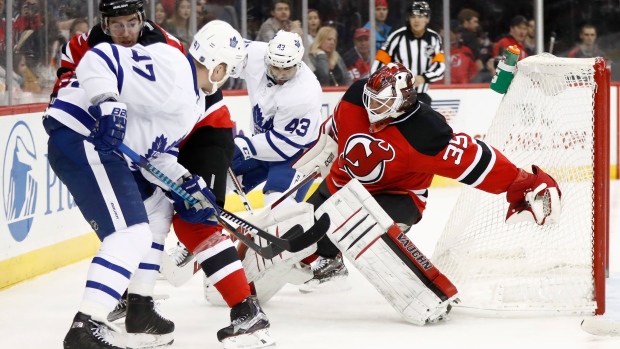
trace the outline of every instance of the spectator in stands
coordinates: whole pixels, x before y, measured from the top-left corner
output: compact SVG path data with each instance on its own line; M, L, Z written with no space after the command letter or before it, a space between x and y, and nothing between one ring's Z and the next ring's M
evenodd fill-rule
M30 35L37 29L43 26L43 20L41 16L40 11L43 7L40 5L39 0L22 0L19 5L20 11L19 15L13 20L13 26L14 36L17 40L16 45L21 41L27 40Z
M191 5L189 0L176 0L173 14L165 23L164 29L183 43L185 51L188 52L188 47L191 42L193 37L190 31L189 21L191 10Z
M163 5L162 0L158 0L156 3L155 7L155 11L154 22L162 27L165 26L165 22L167 18L167 15L165 9Z
M527 33L525 37L524 44L526 51L528 55L534 55L536 52L536 41L535 36L536 26L534 18L527 21Z
M495 60L492 54L494 46L494 43L490 41L488 33L480 30L478 38L478 42L480 46L480 52L479 57L483 64L483 69L479 70L478 74L469 82L473 83L489 83L492 79L495 73Z
M582 43L576 45L568 54L568 57L573 58L581 58L602 57L606 58L605 53L600 49L596 43L597 36L597 32L596 27L590 24L586 24L581 27L579 36Z
M71 25L69 30L69 34L71 38L79 34L87 33L89 29L87 21L81 18L78 18L73 21Z
M503 56L505 49L510 46L517 45L521 52L519 59L522 59L528 56L526 49L524 45L525 38L527 35L527 28L528 21L524 16L518 15L511 20L510 25L510 29L509 34L498 41L495 45L493 51L493 56L496 57Z
M458 23L451 23L450 32L450 72L451 84L465 84L470 83L471 79L479 72L475 61L474 55L468 47L462 44L460 36L460 31L458 27ZM440 32L440 36L443 36L443 28Z
M459 26L459 33L462 45L468 47L474 55L474 59L478 70L482 70L484 67L484 62L480 57L480 45L478 40L479 24L479 20L480 16L478 12L468 8L464 8L458 13L457 17Z
M34 55L21 52L16 52L13 60L14 64L14 71L22 77L22 80L20 86L22 91L37 94L41 93L42 89L39 83L39 78L35 72L34 59Z
M321 23L320 16L318 10L314 9L308 9L308 27L307 46L311 46L318 32L321 27Z
M320 29L312 45L308 56L309 62L309 66L314 72L322 86L347 86L351 84L351 77L342 58L338 53L336 49L337 43L337 31L332 27L327 26Z
M386 0L375 0L375 29L376 33L375 37L376 43L376 47L377 51L383 44L387 39L391 31L392 27L386 24L385 22L388 16L388 5ZM363 27L370 29L370 22L367 22Z
M290 20L290 4L289 0L272 0L271 11L272 16L263 23L260 28L255 41L261 41L268 42L279 30L283 30L298 33L301 37L303 34L301 28L301 24L299 20L293 21Z
M354 33L354 46L343 55L343 59L348 70L354 82L355 81L369 77L370 67L370 29L363 27L365 28L357 28Z

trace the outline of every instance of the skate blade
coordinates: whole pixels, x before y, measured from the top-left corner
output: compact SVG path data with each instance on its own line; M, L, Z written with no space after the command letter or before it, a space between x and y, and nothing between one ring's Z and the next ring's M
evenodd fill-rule
M299 287L299 291L304 294L313 293L335 293L349 291L352 287L346 277L340 277L321 283L316 283L314 279L304 284Z
M275 347L275 341L269 334L269 329L261 329L263 330L258 330L252 333L239 335L237 336L227 338L221 341L224 345L224 349L248 349L271 348Z
M155 348L159 347L168 346L172 344L174 340L173 333L165 334L161 335L157 335L142 333L137 334L128 334L128 337L126 347L128 349L140 349Z

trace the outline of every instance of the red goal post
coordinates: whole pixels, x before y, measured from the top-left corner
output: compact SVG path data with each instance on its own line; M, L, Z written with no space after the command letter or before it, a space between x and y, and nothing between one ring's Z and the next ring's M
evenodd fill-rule
M454 309L482 315L505 316L572 314L602 314L605 310L605 280L608 254L610 150L609 72L603 59L571 59L544 54L526 58L518 63L517 72L508 92L504 96L484 141L500 150L519 167L529 169L532 164L537 164L557 180L562 191L562 212L559 224L542 226L531 223L504 224L507 205L504 195L493 195L468 187L464 187L435 249L432 261L458 287L461 301Z

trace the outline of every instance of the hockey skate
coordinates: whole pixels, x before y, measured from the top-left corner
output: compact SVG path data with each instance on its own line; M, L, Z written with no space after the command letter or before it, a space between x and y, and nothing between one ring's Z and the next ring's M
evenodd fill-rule
M72 325L63 342L64 349L118 349L125 348L124 344L121 344L121 334L112 330L108 325L103 322L93 320L90 315L79 312L74 317Z
M127 291L125 291L125 292L119 300L118 304L116 306L113 311L108 314L107 319L109 322L113 322L126 316L127 310Z
M175 263L179 267L183 267L188 263L193 260L193 255L189 251L181 242L177 242L177 246L174 247L169 250L169 254L171 258Z
M333 292L344 291L352 289L347 280L348 275L348 271L343 261L342 253L340 253L334 258L329 258L319 257L312 265L313 278L307 281L299 287L300 292L304 293L321 292Z
M255 296L249 296L242 302L234 306L231 310L231 324L217 332L218 340L224 344L224 349L249 349L275 347L275 341L270 337L269 332L270 323L267 317L261 308Z
M164 346L172 344L173 340L173 334L175 327L173 322L162 317L155 308L155 304L152 297L135 294L128 294L127 303L127 313L125 321L125 326L128 336L127 349L146 348L152 348Z

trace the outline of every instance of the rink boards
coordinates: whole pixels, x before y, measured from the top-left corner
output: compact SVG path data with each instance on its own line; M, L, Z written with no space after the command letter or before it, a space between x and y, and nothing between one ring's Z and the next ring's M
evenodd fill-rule
M98 248L99 242L89 225L85 222L67 189L58 179L51 169L47 160L47 136L41 124L41 117L46 105L40 103L16 107L0 107L0 147L2 178L0 185L2 208L0 215L0 290L22 281L92 256ZM502 96L483 86L464 88L447 88L443 86L432 90L430 94L433 99L432 107L442 113L455 131L468 133L477 137L483 137L494 115ZM250 127L252 111L249 99L244 91L227 92L224 99L236 124L236 132L242 130L246 134L251 134ZM618 123L618 86L611 86L611 178L616 178ZM330 115L344 92L343 88L324 89L322 111L324 120ZM240 201L234 194L227 197L227 208L232 211L244 210ZM248 194L254 208L262 207L262 195L259 190ZM437 178L432 186L445 186L456 185L454 181Z

